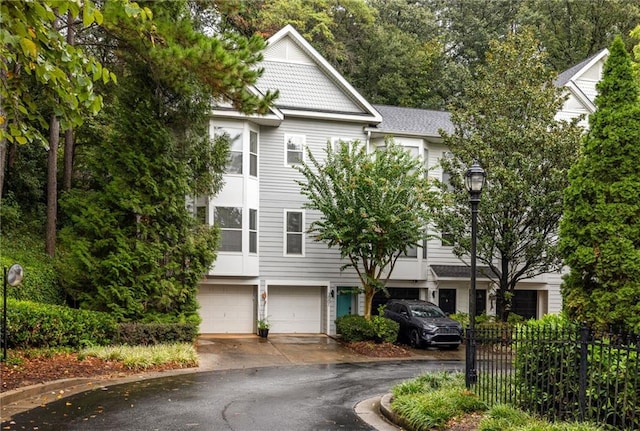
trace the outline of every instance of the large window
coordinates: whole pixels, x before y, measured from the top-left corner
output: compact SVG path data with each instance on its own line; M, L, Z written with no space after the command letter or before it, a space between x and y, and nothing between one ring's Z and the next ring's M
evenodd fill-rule
M250 176L257 177L258 175L258 133L250 130L250 138L249 147L250 161L249 172Z
M216 207L214 213L214 220L221 230L221 242L220 251L225 251L242 252L242 208L238 207Z
M257 223L257 209L249 209L249 253L257 253Z
M297 135L285 134L285 141L286 165L294 165L301 164L304 159L304 150L306 138L305 135Z
M304 215L303 211L295 210L285 210L285 255L304 255L304 236L303 232L304 228Z
M226 134L229 140L229 154L225 172L228 174L243 174L243 136L242 129L217 127L215 130L215 135L220 136Z

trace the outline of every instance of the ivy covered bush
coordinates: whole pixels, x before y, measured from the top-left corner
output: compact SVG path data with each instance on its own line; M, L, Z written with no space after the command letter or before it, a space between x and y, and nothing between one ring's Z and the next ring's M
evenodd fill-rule
M44 253L40 238L21 233L3 234L0 238L2 246L2 256L0 256L0 265L4 268L8 268L16 262L24 268L24 278L18 286L7 286L7 297L21 300L27 300L60 305L64 304L64 293L58 282L58 275L55 268L54 260Z

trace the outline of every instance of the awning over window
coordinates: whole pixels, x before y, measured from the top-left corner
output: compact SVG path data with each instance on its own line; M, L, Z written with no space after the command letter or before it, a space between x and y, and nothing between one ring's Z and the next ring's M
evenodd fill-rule
M463 279L470 279L471 273L471 269L469 266L459 265L430 265L432 270L437 279L454 279L458 278ZM487 266L476 266L476 279L489 279L488 275L493 275L492 270Z

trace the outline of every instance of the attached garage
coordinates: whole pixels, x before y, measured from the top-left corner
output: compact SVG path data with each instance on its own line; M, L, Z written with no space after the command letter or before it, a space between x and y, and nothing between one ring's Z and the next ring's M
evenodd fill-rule
M249 285L210 285L202 284L197 295L200 306L199 312L202 319L200 326L200 333L206 334L221 333L247 334L255 332L255 325L256 317L255 313L256 287Z
M310 333L312 334L323 333L322 317L324 316L323 309L325 303L324 298L325 287L319 286L268 286L268 314L271 325L270 333Z

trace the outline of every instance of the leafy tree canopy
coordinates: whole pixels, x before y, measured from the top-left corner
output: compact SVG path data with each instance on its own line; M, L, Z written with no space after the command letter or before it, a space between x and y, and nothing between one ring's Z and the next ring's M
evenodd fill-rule
M451 112L455 133L443 133L444 141L452 155L441 160L443 170L450 173L452 192L448 192L447 203L438 218L439 227L453 237L454 251L461 258L470 253L469 222L470 218L469 199L462 182L465 171L476 159L487 172L487 183L479 206L477 256L479 261L490 268L485 275L497 284L498 314L506 320L510 311L512 294L518 282L560 268L560 258L556 249L557 230L562 208L562 193L567 184L567 171L577 156L581 134L576 122L557 122L554 117L563 104L562 90L552 86L554 75L544 66L544 58L531 31L522 31L510 34L503 42L492 41L484 66L480 67L477 78L466 89L466 96L461 107Z
M341 142L339 148L334 149L329 143L326 148L326 159L319 160L308 150L309 162L298 169L304 176L304 181L298 181L303 195L307 197L306 208L318 210L322 213L321 219L312 223L309 230L316 241L325 241L329 247L337 247L346 263L342 269L352 267L359 276L365 295L365 317L370 318L373 295L378 291L384 290L386 282L391 275L397 260L408 248L422 246L421 241L427 237L426 229L438 204L437 196L430 186L420 160L392 141L387 141L386 147L367 152L366 144Z

